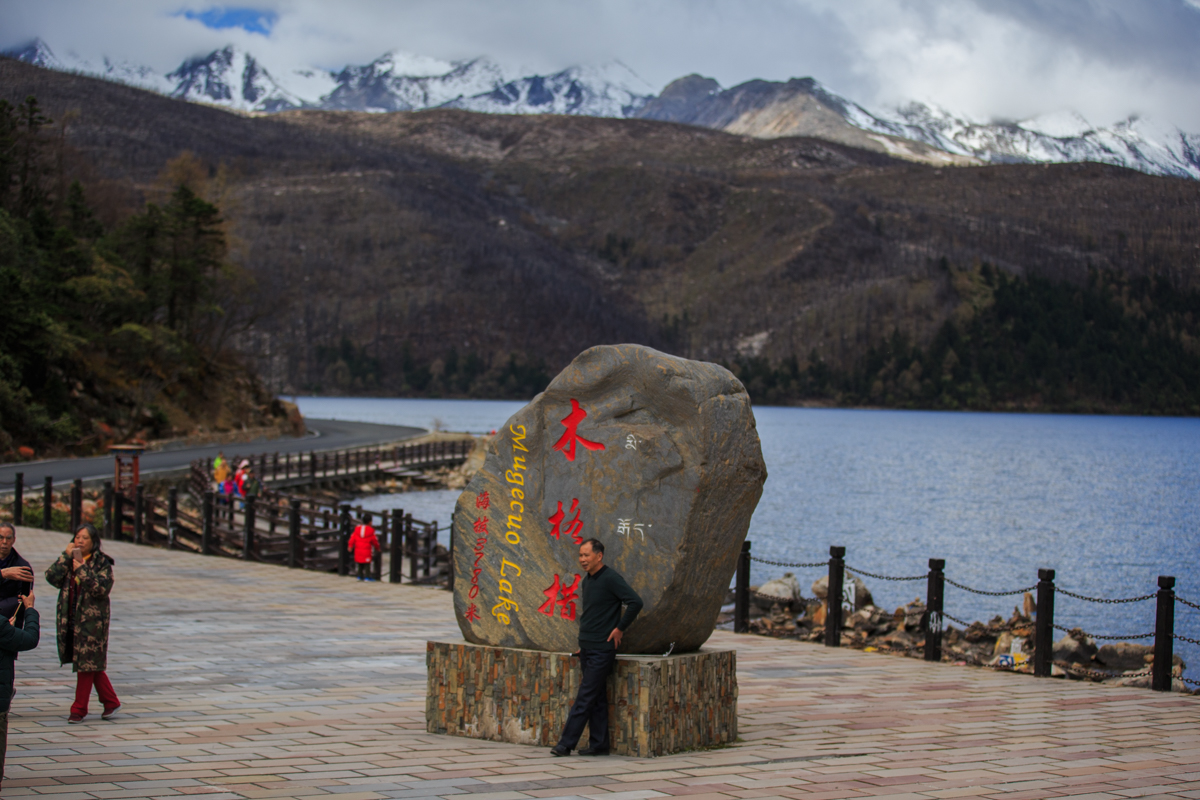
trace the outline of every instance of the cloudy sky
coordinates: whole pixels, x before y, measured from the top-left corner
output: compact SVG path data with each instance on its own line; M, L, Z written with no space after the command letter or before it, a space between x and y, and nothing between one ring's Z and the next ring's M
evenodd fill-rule
M657 90L676 77L693 72L713 76L727 87L754 78L815 77L831 88L870 107L913 99L933 102L983 121L1024 118L1071 109L1101 125L1137 112L1200 133L1200 0L699 0L286 0L226 6L163 0L0 0L0 50L40 35L57 51L132 60L169 72L184 59L229 43L242 44L271 69L361 64L395 48L447 60L489 55L502 63L540 72L619 58Z

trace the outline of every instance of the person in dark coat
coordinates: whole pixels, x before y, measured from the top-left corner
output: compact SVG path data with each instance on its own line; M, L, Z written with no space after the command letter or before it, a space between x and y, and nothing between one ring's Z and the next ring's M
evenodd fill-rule
M2 778L6 751L9 711L15 684L15 662L18 652L30 650L38 645L40 633L40 621L38 612L34 607L34 595L32 591L20 598L23 621L21 625L13 626L7 617L0 618L0 778Z
M589 730L589 746L580 750L579 755L600 756L609 754L607 679L615 664L616 654L624 633L636 618L643 606L641 598L616 571L603 564L604 548L602 543L593 538L582 542L579 551L579 563L587 574L581 591L582 609L579 620L579 647L578 656L582 675L577 697L570 710L559 741L550 751L555 756L567 756L576 747L586 724Z
M89 698L94 684L103 706L102 719L110 719L120 707L120 702L105 672L110 618L109 596L113 585L113 559L101 551L99 534L91 524L83 524L77 531L74 539L57 561L46 570L46 580L60 591L57 607L57 645L61 664L71 663L77 675L76 695L68 720L71 724L82 722L88 711Z
M10 523L0 523L0 616L10 619L17 610L23 607L18 598L31 593L34 578L31 566L15 549L16 535L15 529Z

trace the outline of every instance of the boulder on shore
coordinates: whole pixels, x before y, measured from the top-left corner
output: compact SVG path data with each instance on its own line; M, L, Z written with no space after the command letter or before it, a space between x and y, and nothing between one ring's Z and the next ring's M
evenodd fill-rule
M460 496L454 516L455 611L462 634L470 643L571 653L577 648L583 572L577 560L581 544L594 537L605 546L603 564L623 576L644 602L643 611L625 634L620 650L629 653L689 652L701 646L712 633L767 474L749 397L743 385L727 370L715 364L678 358L638 345L596 346L582 353L488 442L484 462Z
M781 577L770 580L758 587L753 595L754 602L761 610L769 610L775 603L783 606L794 607L803 600L800 584L792 572L787 572Z

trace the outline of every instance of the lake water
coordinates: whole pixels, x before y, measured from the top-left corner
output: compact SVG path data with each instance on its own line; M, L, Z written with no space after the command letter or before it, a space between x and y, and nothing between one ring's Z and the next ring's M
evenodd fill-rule
M754 409L769 475L749 531L755 556L787 562L827 561L829 545L846 545L849 566L899 577L925 574L930 557L945 558L948 578L989 591L1033 586L1039 566L1057 569L1057 586L1092 597L1120 598L1154 593L1158 575L1176 575L1178 595L1200 604L1200 419L920 412L762 407ZM523 403L510 401L311 398L297 398L305 416L434 427L480 433L498 429ZM1139 634L1154 630L1154 601L1114 606L1086 603L1057 595L1055 623L1100 634ZM458 492L432 491L372 498L367 505L380 509L402 507L418 518L448 523ZM969 621L1010 614L1021 598L984 598L947 585L946 613ZM865 579L880 606L891 608L924 595L926 585ZM1200 612L1177 603L1176 632L1200 640ZM755 563L752 582L756 584L785 570ZM795 569L806 594L823 569ZM1200 659L1200 650L1179 641L1176 648L1191 664Z

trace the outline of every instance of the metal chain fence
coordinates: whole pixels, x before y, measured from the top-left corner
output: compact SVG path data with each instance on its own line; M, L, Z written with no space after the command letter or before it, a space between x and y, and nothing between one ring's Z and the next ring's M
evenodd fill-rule
M1121 604L1139 602L1157 598L1155 594L1151 594L1137 597L1116 599L1094 598L1074 593L1056 586L1056 593L1084 601L1103 604Z
M1177 595L1175 598L1178 602L1197 610L1200 610L1200 605L1187 600Z
M957 582L946 576L945 582L960 589L973 593L986 596L1004 596L1021 595L1027 592L1033 591L1037 588L1037 584L1024 588L1008 591L987 591L973 588Z
M828 566L828 562L798 563L793 563L770 560L761 558L751 555L750 560L756 562L776 566L798 568L819 568Z
M848 572L881 580L902 582L911 581L923 581L929 577L925 575L906 577L888 576L869 572L850 566L848 563L845 568Z
M1135 635L1104 635L1094 634L1084 631L1082 631L1086 637L1103 640L1132 640L1152 638L1157 634L1153 632ZM1055 624L1051 627L1060 631L1068 633L1077 628L1070 628Z

